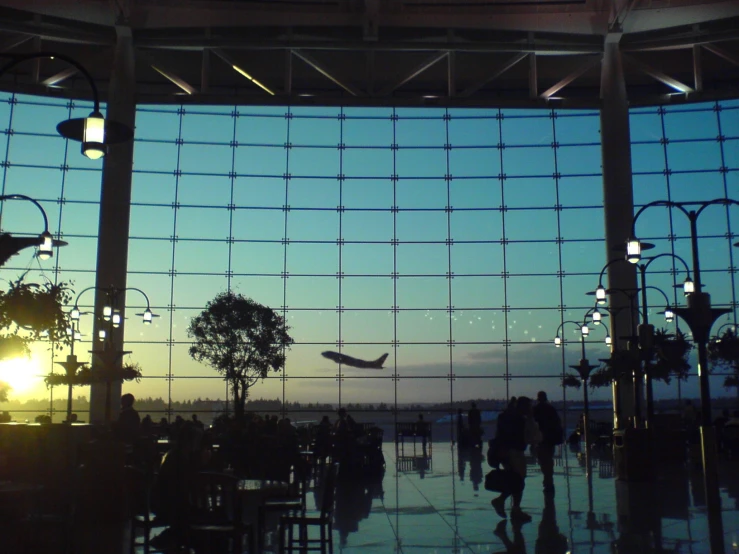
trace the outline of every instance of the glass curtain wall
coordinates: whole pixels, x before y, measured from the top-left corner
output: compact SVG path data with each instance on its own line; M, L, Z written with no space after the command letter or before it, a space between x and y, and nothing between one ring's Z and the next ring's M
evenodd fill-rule
M188 357L187 325L219 291L234 290L284 314L295 340L284 369L252 387L250 398L271 400L268 409L327 413L327 405L363 411L429 403L444 413L473 399L499 399L546 390L554 400L580 398L581 392L561 388L561 375L580 359L579 332L573 323L562 326L565 348L555 349L552 341L562 321L583 321L605 261L599 115L594 111L170 106L142 106L138 108L127 285L145 290L159 318L149 327L131 314L141 311L143 298L131 293L127 298L126 347L143 369L144 379L123 386L139 398L162 399L146 413L191 413L193 399L226 399L228 390L218 374ZM70 243L51 260L39 263L27 249L1 270L8 281L30 269L28 278L73 281L76 292L94 284L101 163L88 160L54 133L55 123L91 109L84 104L5 94L0 99L3 194L23 193L44 205L52 228ZM738 196L739 102L633 110L632 127L635 200L639 205L656 199L693 200ZM699 225L705 284L716 304L735 305L732 222L737 210L714 206ZM653 209L639 219L638 236L690 260L687 222L669 210ZM39 233L34 207L17 200L2 203L2 230L17 235ZM650 282L684 305L673 284L684 279L682 269L666 259L650 266ZM327 349L370 360L389 353L384 370L363 370L338 365L320 355ZM53 398L67 393L47 390L38 379L11 392L11 398ZM36 375L46 373L68 353L35 346ZM593 329L586 345L590 361L607 356L604 327ZM92 314L82 317L83 342L75 350L84 360L92 345ZM680 394L697 397L695 383L682 383ZM225 407L217 401L197 406L215 413ZM91 309L92 292L80 298L80 305ZM657 394L677 396L674 382ZM598 390L594 399L609 400L610 390ZM655 299L654 315L665 307Z

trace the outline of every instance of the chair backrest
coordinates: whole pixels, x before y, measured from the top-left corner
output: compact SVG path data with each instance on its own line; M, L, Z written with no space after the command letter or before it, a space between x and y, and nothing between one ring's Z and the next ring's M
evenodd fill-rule
M213 522L236 522L241 521L241 504L237 494L238 478L230 475L214 472L202 472L197 474L192 491L191 503L198 516L206 517Z
M321 502L321 519L330 518L332 514L334 505L335 497L336 482L339 466L338 462L327 466L323 485L323 492Z

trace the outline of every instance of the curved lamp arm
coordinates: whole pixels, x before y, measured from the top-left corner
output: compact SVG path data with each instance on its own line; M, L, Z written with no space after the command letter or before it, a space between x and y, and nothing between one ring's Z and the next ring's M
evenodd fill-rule
M104 288L95 286L91 286L82 290L77 296L70 316L73 321L78 320L81 314L79 310L78 303L81 296L86 292L90 290L97 290L105 292L112 303L115 296L123 292L131 290L139 292L143 296L146 301L146 309L143 313L135 315L143 316L144 324L150 324L153 318L159 316L151 312L149 298L143 290L135 287L128 287L124 289L118 289L114 287ZM118 314L118 320L116 321L114 306L104 306L103 317L106 321L112 318L115 326L120 325L120 314Z
M24 54L17 54L1 53L0 57L8 57L13 58L12 60L0 68L0 77L13 67L28 60L43 58L55 59L59 59L73 66L84 76L92 91L93 101L94 105L93 112L99 112L99 93L96 85L90 73L77 61L65 55L47 51L39 52Z

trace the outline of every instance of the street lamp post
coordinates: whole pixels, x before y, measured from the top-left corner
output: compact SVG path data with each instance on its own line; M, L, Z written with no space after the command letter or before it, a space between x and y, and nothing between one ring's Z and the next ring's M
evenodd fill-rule
M87 362L79 362L75 354L74 349L75 342L81 338L77 320L71 320L70 325L67 331L71 338L70 347L70 353L67 357L66 361L62 362L55 362L59 365L62 366L65 370L68 381L67 414L66 421L71 423L73 388L74 384L73 380L79 369L87 365Z
M91 286L84 289L78 294L69 317L74 322L78 321L82 313L79 307L79 301L81 296L88 291L95 290L103 292L107 297L101 314L97 315L107 324L107 329L100 329L98 335L95 340L103 341L103 348L90 350L92 354L97 357L103 368L109 374L106 379L105 422L111 422L111 390L112 380L109 375L114 369L119 367L123 356L131 351L116 350L113 346L112 336L115 329L122 328L124 316L119 304L120 298L127 291L135 291L143 295L146 302L146 308L143 312L135 315L142 317L144 325L149 325L157 315L152 312L149 298L141 289L133 287L121 288L112 287L104 288Z
M0 68L0 77L9 70L20 63L31 60L44 58L61 60L75 67L83 76L90 86L93 99L93 112L86 118L70 119L57 124L57 130L59 134L68 139L77 141L82 143L81 149L83 154L93 160L105 156L109 144L127 142L133 138L133 130L126 125L118 122L104 119L100 111L99 94L95 82L87 70L78 62L71 57L53 52L38 52L23 54L19 54L3 52L0 56L11 60Z
M689 266L682 257L671 253L663 253L658 255L639 259L647 262L637 264L640 275L641 310L636 310L642 319L641 323L638 327L638 333L634 332L633 325L631 340L637 341L644 365L643 371L646 387L646 405L647 413L646 422L648 427L653 421L654 416L653 385L651 371L651 362L654 330L649 321L649 307L647 297L647 291L651 289L659 292L665 300L664 316L667 323L672 323L675 313L666 294L657 287L647 285L646 274L649 267L653 262L660 258L669 257L679 260L685 269L687 276L683 284L683 289L686 296L694 292L694 284L691 279ZM634 311L634 298L631 293L637 291L625 291L621 289L612 289L606 290L603 286L602 281L606 268L615 263L628 263L625 258L615 258L604 265L600 273L598 286L594 293L598 304L603 304L609 291L625 293L629 298L631 311ZM635 410L638 415L639 396L637 381L638 376L634 375Z
M42 214L44 229L42 233L37 237L15 237L8 233L0 233L0 267L4 265L12 256L19 253L22 249L33 246L38 247L37 254L38 258L42 260L47 260L53 256L53 248L68 245L65 241L54 239L49 230L47 214L39 202L32 198L22 194L11 194L0 196L0 201L11 200L24 200L30 202L36 206Z
M586 469L589 475L591 470L590 466L589 449L589 407L588 382L591 371L599 366L590 364L586 357L585 346L585 337L589 335L589 328L587 324L587 318L592 315L595 309L591 309L585 314L582 324L571 320L563 321L558 327L554 341L555 347L561 347L563 340L560 336L560 332L563 328L565 324L573 324L577 326L581 335L580 339L581 347L581 358L578 365L571 365L570 367L576 370L581 378L583 389L583 429L586 460ZM610 335L606 332L605 344L610 346L612 341ZM600 321L593 321L597 326Z
M711 307L710 295L702 291L702 286L698 246L697 219L706 207L714 205L739 205L738 201L726 197L703 202L676 202L668 200L655 201L642 206L635 214L632 224L631 237L627 244L627 260L637 264L641 258L641 244L635 233L636 223L643 212L652 207L659 206L677 209L687 217L690 223L691 249L693 264L694 290L688 297L688 304L686 308L676 308L675 313L683 319L689 327L698 350L698 367L701 401L701 443L705 490L709 519L709 527L712 553L719 554L725 552L718 478L718 463L715 430L712 424L712 419L707 347L711 328L716 320L731 310Z

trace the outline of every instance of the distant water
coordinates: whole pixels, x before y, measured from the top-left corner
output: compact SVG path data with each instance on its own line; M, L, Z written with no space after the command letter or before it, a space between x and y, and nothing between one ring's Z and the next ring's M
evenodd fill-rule
M500 412L498 411L481 411L481 418L482 422L492 422L497 421L497 418ZM442 423L457 422L457 414L447 414L441 418L436 420L436 423ZM467 419L467 413L462 414L462 419L465 420Z

